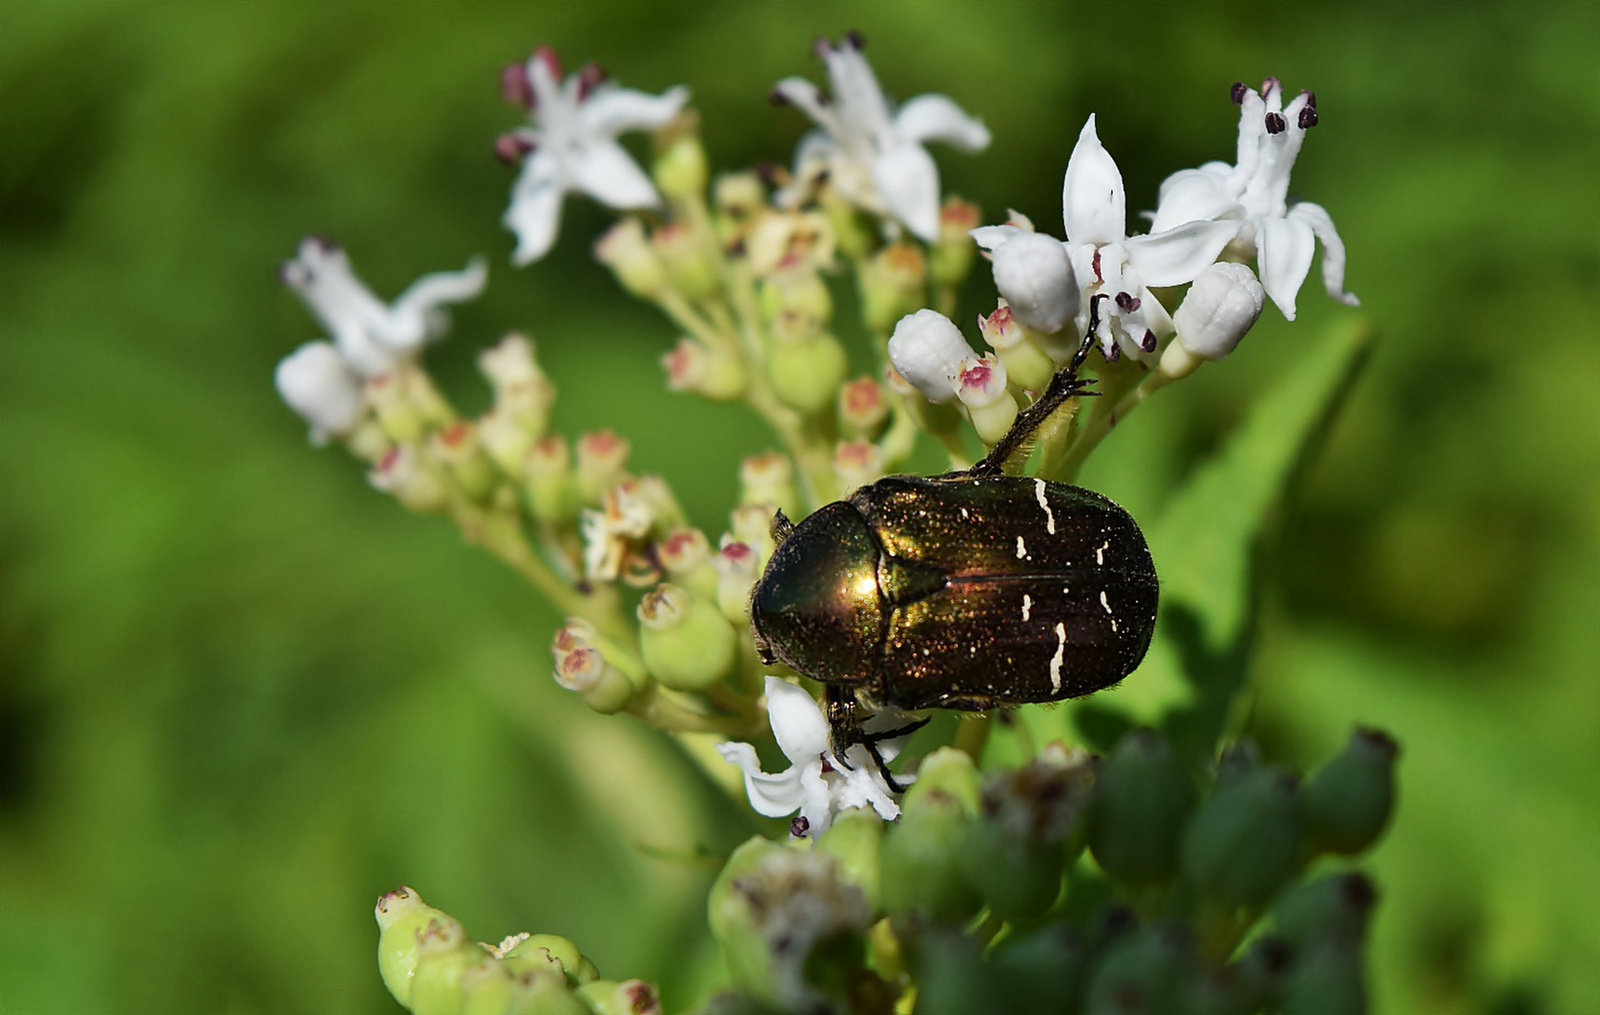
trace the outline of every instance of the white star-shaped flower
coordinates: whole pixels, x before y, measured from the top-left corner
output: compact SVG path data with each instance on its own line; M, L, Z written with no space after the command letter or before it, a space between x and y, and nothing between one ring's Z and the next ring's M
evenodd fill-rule
M1236 165L1217 161L1173 174L1163 182L1152 227L1155 232L1197 220L1238 219L1243 223L1228 252L1243 258L1256 257L1265 292L1289 320L1294 320L1297 293L1309 271L1317 239L1322 242L1322 280L1330 297L1349 306L1359 305L1357 298L1344 290L1345 248L1328 213L1317 203L1287 200L1290 173L1307 131L1318 122L1314 94L1305 90L1284 107L1281 84L1270 78L1259 93L1238 83L1233 88L1234 101L1241 106Z
M978 244L992 252L997 287L1024 324L1050 333L1065 326L1067 312L1073 313L1079 334L1086 332L1094 308L1097 337L1104 355L1112 359L1119 353L1147 359L1155 352L1160 339L1173 333L1172 319L1149 289L1188 283L1216 259L1241 227L1237 221L1196 221L1146 235L1129 237L1126 232L1125 192L1119 168L1097 137L1095 116L1088 117L1070 158L1062 187L1066 258L1047 258L1040 241L1029 238L1027 224L982 227L971 232ZM1022 314L1034 307L1051 309L1043 319ZM1072 298L1074 288L1082 298Z
M763 773L755 749L747 743L728 742L718 745L719 752L743 771L747 793L754 810L767 817L782 817L798 811L805 834L820 835L842 809L870 807L885 821L899 816L899 805L865 745L851 745L844 754L850 767L846 768L832 750L827 721L816 701L804 689L773 676L766 677L767 708L774 737L792 766L778 774ZM885 764L895 758L904 744L906 736L877 742L876 747ZM899 775L898 781L909 782L909 777Z
M923 145L937 140L967 151L980 151L989 145L990 135L983 123L962 111L950 97L934 94L918 96L892 110L868 62L861 54L861 39L853 33L836 47L822 40L816 46L829 75L829 92L800 77L783 78L774 88L774 99L797 105L820 128L803 137L795 154L795 176L803 189L825 172L829 183L844 199L868 212L895 218L924 242L933 242L939 235L940 186L937 167Z
M416 355L425 342L443 337L449 322L443 305L477 297L487 281L487 265L477 257L462 270L424 275L405 290L393 303L385 304L354 274L344 249L318 236L302 240L296 257L282 264L279 277L298 294L325 329L348 366L365 378L389 372L398 362Z
M502 222L517 235L518 244L512 262L523 266L544 256L553 244L558 230L562 201L568 192L579 191L617 210L660 207L661 198L646 174L615 138L624 132L661 127L673 119L683 107L690 93L683 85L657 96L616 86L593 64L563 80L559 61L551 48L541 46L526 62L506 68L502 81L507 98L528 109L533 124L501 137L496 150L508 160L525 159Z

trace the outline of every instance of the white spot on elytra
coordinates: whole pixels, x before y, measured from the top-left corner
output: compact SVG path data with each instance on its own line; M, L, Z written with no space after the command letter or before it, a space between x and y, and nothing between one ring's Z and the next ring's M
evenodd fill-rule
M1026 558L1028 554L1023 537L1019 535L1016 541L1016 558L1021 559Z
M1109 615L1113 612L1108 600L1106 591L1102 590L1099 594L1099 602Z
M1109 548L1109 541L1107 541L1095 550L1097 566L1104 566L1104 551Z
M1058 639L1058 646L1050 664L1050 676L1051 684L1053 692L1059 692L1061 685L1061 669L1064 661L1065 633L1064 622L1058 622L1054 629Z
M1043 479L1035 478L1034 482L1038 504L1045 511L1047 518L1047 532L1054 535L1056 531L1056 524L1052 510L1046 498L1046 483Z
M963 519L969 518L969 510L964 507L960 509L960 514Z
M1023 601L1022 612L1022 619L1027 622L1030 618L1032 604L1031 595L1025 593Z

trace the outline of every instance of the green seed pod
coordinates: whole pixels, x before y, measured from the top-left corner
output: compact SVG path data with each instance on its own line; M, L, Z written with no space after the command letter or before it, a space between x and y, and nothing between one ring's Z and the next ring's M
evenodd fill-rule
M844 810L816 841L815 849L838 859L840 879L861 889L875 915L881 912L880 870L885 824L872 810L861 808Z
M657 988L653 984L637 979L622 981L596 980L578 987L575 993L595 1015L660 1015L663 1011Z
M1083 1008L1084 1015L1128 1015L1176 1012L1197 965L1187 936L1171 928L1150 927L1140 929L1110 945L1100 957L1090 975Z
M1332 940L1359 943L1364 938L1370 913L1376 901L1376 892L1371 882L1361 873L1352 871L1333 875L1299 885L1284 895L1272 909L1278 933L1297 950L1304 951L1323 941Z
M465 968L461 974L460 985L464 1000L460 1015L506 1015L512 1003L513 985L511 972L501 960L485 953Z
M1393 811L1395 794L1394 767L1398 749L1396 743L1384 733L1369 728L1357 728L1343 750L1309 779L1301 794L1307 841L1312 849L1346 855L1356 854L1370 847L1384 829Z
M418 937L433 921L450 919L445 913L425 904L414 890L401 886L380 897L375 907L375 916L380 929L378 962L383 982L397 1001L404 1005L409 1003L412 978L418 962Z
M927 263L920 247L908 242L901 242L885 246L861 267L859 275L862 321L870 332L887 336L901 317L916 310L926 302Z
M1277 1011L1282 1015L1365 1015L1367 1004L1361 950L1355 942L1329 940L1315 947L1310 952L1296 955L1281 994Z
M1224 781L1196 815L1183 837L1182 854L1185 873L1208 896L1225 907L1263 905L1294 874L1301 862L1300 829L1294 777L1272 768L1259 768Z
M1081 848L1079 832L1095 779L1087 752L1068 752L1057 743L1022 767L994 775L984 783L978 819L970 826L965 857L967 875L993 912L1007 919L1029 919L1043 914L1057 900L1069 841Z
M1093 857L1112 878L1135 887L1165 883L1177 872L1180 835L1195 802L1195 790L1159 733L1149 730L1135 730L1122 737L1098 773L1096 794L1091 808L1088 843Z
M768 373L773 391L784 404L808 416L817 416L832 410L848 369L848 361L844 349L833 335L820 330L789 332L777 327L769 350Z
M995 1005L997 1010L1017 1012L1052 1011L1074 1011L1076 1002L1085 988L1092 952L1087 942L1074 929L1058 924L1051 924L1034 931L1010 937L997 946L990 958L992 973L990 980L1002 991L1003 1005Z
M927 756L904 800L901 820L887 831L882 854L881 889L883 905L892 915L920 911L939 922L957 922L971 917L981 906L981 900L966 878L964 857L968 830L977 811L979 799L978 775L969 755L955 749L943 748Z
M433 920L418 937L418 960L407 1005L416 1015L459 1015L466 1004L461 982L463 973L484 955L482 949L470 942L459 922L449 918Z
M677 690L692 691L707 689L726 678L737 659L738 639L735 630L713 601L664 582L643 598L637 611L641 623L640 644L644 663L650 674L663 685Z

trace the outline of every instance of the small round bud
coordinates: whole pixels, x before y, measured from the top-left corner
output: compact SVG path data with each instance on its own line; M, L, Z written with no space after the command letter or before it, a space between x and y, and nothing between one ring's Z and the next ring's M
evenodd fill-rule
M523 934L507 940L508 947L501 948L506 964L515 970L530 969L555 972L568 983L575 986L583 979L581 974L588 962L571 940L555 934Z
M1278 934L1298 951L1304 952L1327 940L1358 943L1364 938L1370 914L1376 902L1376 891L1370 880L1359 872L1351 871L1326 877L1296 886L1273 906L1273 915Z
M821 331L787 334L782 327L776 327L768 361L769 378L774 392L783 403L807 416L816 416L832 408L848 368L848 359L840 343L831 335Z
M510 1007L513 991L511 972L499 958L489 954L485 954L476 959L462 971L460 985L463 998L461 1015L506 1015Z
M850 808L843 811L816 840L816 850L834 857L838 862L841 879L862 891L874 913L879 911L881 897L880 886L881 854L885 823L873 810L865 808Z
M852 436L871 439L879 434L888 420L889 410L888 398L881 385L870 377L860 377L846 383L841 389L839 395L839 417L842 430Z
M981 357L968 357L959 366L953 381L957 396L963 404L980 439L987 445L994 445L1007 433L1014 422L1018 412L1017 402L1008 389L1005 366L991 353Z
M770 502L737 505L730 514L730 532L733 539L745 544L756 552L758 560L764 563L771 555L774 545L771 529L778 507Z
M1052 923L1038 929L1011 935L996 946L990 958L993 980L1007 1003L995 1006L996 1010L1022 1012L1061 1010L1063 999L1079 998L1087 980L1092 952L1087 941L1071 928Z
M1195 961L1191 944L1183 933L1173 928L1157 926L1142 928L1113 942L1099 958L1089 980L1083 1010L1096 1013L1129 1012L1154 1013L1184 1011L1180 1001Z
M682 338L674 348L662 356L661 363L667 375L667 385L670 390L696 393L714 401L727 401L742 398L748 388L748 378L743 365L738 360L719 350L709 348L689 338Z
M976 256L976 245L970 235L971 230L978 227L981 220L979 206L953 195L946 199L940 211L938 239L930 246L928 254L929 274L937 284L954 287L964 281L970 272Z
M622 981L597 980L581 985L575 992L576 996L587 1005L593 1015L662 1015L663 1010L657 988L653 984L637 979Z
M1036 339L1037 334L1017 320L1009 307L1002 305L989 315L979 317L979 327L984 339L995 351L1006 370L1008 381L1013 391L1042 391L1056 372L1056 364Z
M365 396L385 433L395 442L412 443L420 441L430 422L410 397L406 374L400 370L370 376L365 385Z
M1059 332L1078 313L1080 305L1080 287L1065 247L1061 242L1047 235L1033 232L1019 232L992 251L995 286L1010 307L1015 318L1030 328L1049 333Z
M793 463L787 456L775 451L768 451L745 458L740 464L740 504L772 504L787 513L797 513L799 500Z
M926 259L918 246L904 242L887 245L862 266L859 274L862 318L869 331L880 334L891 330L897 320L924 304L927 273Z
M484 450L482 440L477 428L470 420L460 420L436 432L429 439L429 449L434 458L448 467L465 493L476 501L486 498L493 488L498 478L493 464Z
M379 461L374 469L368 473L368 481L374 488L391 494L408 509L420 513L431 513L444 510L448 504L449 494L441 478L433 471L437 467L426 461L409 445L396 444Z
M1096 794L1090 811L1089 848L1099 865L1114 879L1136 887L1164 883L1177 872L1179 837L1194 804L1195 790L1162 737L1152 730L1134 730L1121 738L1098 773Z
M477 430L484 450L500 471L514 480L522 480L526 474L527 455L532 446L536 435L509 413L498 407L485 413L477 422Z
M639 299L653 300L659 297L668 284L666 271L652 246L639 219L630 217L620 220L599 238L594 247L594 255L598 261L610 269L625 290Z
M1394 741L1381 731L1359 727L1353 733L1342 752L1310 777L1301 794L1301 804L1308 842L1314 849L1351 856L1370 847L1382 833L1393 811L1395 794L1394 767L1398 749Z
M554 526L565 526L577 518L580 497L569 444L562 435L550 434L532 443L524 459L524 472L530 510L536 520Z
M621 482L626 476L625 468L630 449L630 443L609 428L580 435L576 444L577 472L578 487L583 501L591 504L598 503L604 495Z
M884 472L883 454L878 446L868 441L857 440L853 441L841 441L836 447L833 463L835 475L838 479L841 492L847 494L882 477Z
M718 608L732 623L743 629L749 622L749 605L751 589L759 575L760 562L754 550L748 545L725 535L718 553L713 559L713 565L719 575L715 598Z
M656 545L656 554L668 577L675 583L699 594L715 597L718 580L717 572L711 563L712 555L708 539L700 530L686 527L677 527L668 532Z
M1247 265L1230 262L1221 262L1207 267L1196 278L1173 316L1178 343L1192 356L1210 360L1221 359L1233 350L1262 314L1265 297L1265 290ZM1170 370L1165 355L1162 362L1162 370L1172 376L1180 376L1182 355L1176 354Z
M1008 919L1033 918L1047 911L1059 895L1064 858L1069 842L1081 849L1083 816L1092 793L1095 778L1088 754L1080 749L1070 752L1056 743L1019 768L1000 772L984 781L978 820L971 825L965 856L968 876L993 911Z
M1224 906L1260 907L1297 871L1301 858L1300 827L1294 777L1264 766L1220 784L1198 813L1183 836L1182 855L1185 872L1206 894Z
M639 689L627 675L610 664L599 647L582 642L571 633L570 626L558 632L553 645L555 667L554 678L559 685L580 695L599 714L613 714L626 708Z
M411 981L410 995L405 1003L415 1015L460 1015L465 1003L461 983L462 973L484 953L469 941L460 923L452 918L445 917L431 921L418 935L417 966Z
M409 1002L412 978L418 964L418 936L435 920L449 920L446 914L424 903L414 890L403 885L379 897L375 909L375 916L380 929L378 949L378 963L382 980L396 1000L405 1006Z
M833 312L831 293L813 263L802 262L792 266L778 269L762 281L759 292L762 309L769 321L774 321L785 311L798 311L818 322L825 322L831 319Z
M482 350L477 357L478 367L497 392L546 379L546 375L538 365L533 342L524 335L514 332L507 334L495 345Z
M722 287L721 271L715 252L708 247L707 238L682 221L672 221L658 228L651 238L651 244L673 287L686 298L692 301L703 300L717 293Z
M900 820L888 830L883 848L880 888L884 907L894 916L919 911L941 923L959 922L971 917L983 903L965 876L965 854L968 830L978 807L979 789L977 771L968 754L944 747L927 756L919 770L917 782L907 791Z
M924 309L900 318L888 343L888 355L895 371L930 402L945 403L955 400L956 394L951 378L956 375L963 361L972 356L972 350L956 325L943 315L933 310Z
M751 216L766 204L766 189L759 174L753 171L722 174L716 179L713 189L713 203L718 214L737 220L742 220Z
M664 583L645 596L637 610L641 624L640 645L647 670L665 687L687 691L704 690L721 681L730 673L737 659L737 635L729 622L711 601L677 586Z
M700 138L698 114L688 108L655 133L656 155L652 171L657 186L663 196L678 201L698 199L704 194L709 176L707 155Z
M275 373L275 386L286 404L311 426L313 440L321 444L331 437L344 436L365 416L367 404L363 380L350 368L334 346L327 342L313 342L301 346L279 363Z
M1360 947L1350 942L1329 941L1305 954L1296 954L1275 1010L1283 1015L1364 1015L1369 1009Z

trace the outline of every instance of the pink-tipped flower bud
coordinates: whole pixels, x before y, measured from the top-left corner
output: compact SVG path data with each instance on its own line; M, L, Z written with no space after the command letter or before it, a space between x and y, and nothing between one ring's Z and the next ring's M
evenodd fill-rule
M576 447L577 470L580 492L585 503L598 503L601 497L625 477L625 468L630 449L629 442L610 429L603 429L580 435Z
M600 237L593 249L597 260L612 270L621 285L631 294L642 299L653 300L663 292L667 283L666 271L651 244L639 219L630 216L621 220Z
M976 246L969 232L980 225L980 209L976 204L953 195L947 198L940 211L938 239L929 247L929 273L936 283L949 286L959 285L969 274L976 255Z
M957 396L966 408L980 439L987 445L995 445L1014 422L1018 411L1016 400L1007 389L1007 374L1004 366L993 353L980 357L969 356L961 362L955 373L954 384Z
M972 356L972 350L954 323L936 311L924 309L900 318L888 343L888 353L895 370L931 402L944 403L956 399L956 393L950 379L957 373L963 360Z
M843 430L853 436L872 438L878 435L887 421L889 410L888 398L882 386L872 378L863 376L847 382L841 390L839 397L839 418Z
M979 317L979 329L985 340L996 352L1001 362L1005 365L1009 382L1014 390L1042 391L1056 371L1056 366L1038 341L1038 334L1017 320L1009 306L1002 305L989 315Z
M718 574L716 600L719 610L733 623L743 629L749 622L749 604L751 590L760 573L760 561L754 549L747 544L736 540L730 535L724 533L719 551L711 561Z
M408 509L420 513L430 513L444 510L448 502L448 495L444 485L418 453L409 445L396 445L378 461L377 465L368 475L369 483L375 488L391 494Z
M674 529L655 544L656 557L669 580L694 592L715 597L719 577L712 564L712 553L706 536L698 529L680 527Z
M1240 263L1220 262L1209 266L1198 275L1173 316L1178 338L1168 351L1180 345L1188 355L1163 356L1162 371L1176 378L1192 371L1199 364L1187 362L1193 358L1216 360L1228 355L1260 317L1264 305L1265 290L1249 267Z
M506 334L498 343L482 350L478 355L477 360L480 370L497 392L505 389L546 379L545 374L537 363L535 345L527 336L514 332Z
M433 457L447 466L468 496L481 500L490 493L497 479L496 471L484 449L482 439L475 424L466 420L460 420L432 434L428 443L429 450Z
M840 484L841 491L846 493L882 477L884 465L882 451L876 444L863 440L842 441L837 445L834 458L834 470Z
M628 675L611 664L602 648L597 644L594 628L588 622L574 618L556 633L552 646L555 681L564 688L580 695L596 711L602 714L612 714L626 707L640 688Z
M799 499L795 481L795 470L792 462L787 456L775 451L768 451L745 458L740 465L740 503L773 505L786 512L794 512L798 510Z
M1013 236L993 251L993 271L996 288L1006 300L1017 320L1034 329L1049 333L1057 332L1079 312L1080 292L1067 251L1061 242L1045 234L1022 232Z
M350 432L364 416L367 405L362 378L347 363L332 344L324 341L305 344L280 361L275 373L275 386L286 404L311 426L311 438L318 444Z
M670 390L696 393L713 400L726 401L742 398L747 388L748 376L741 362L721 351L709 348L689 338L682 338L674 348L662 356L661 363L667 375L667 385Z

